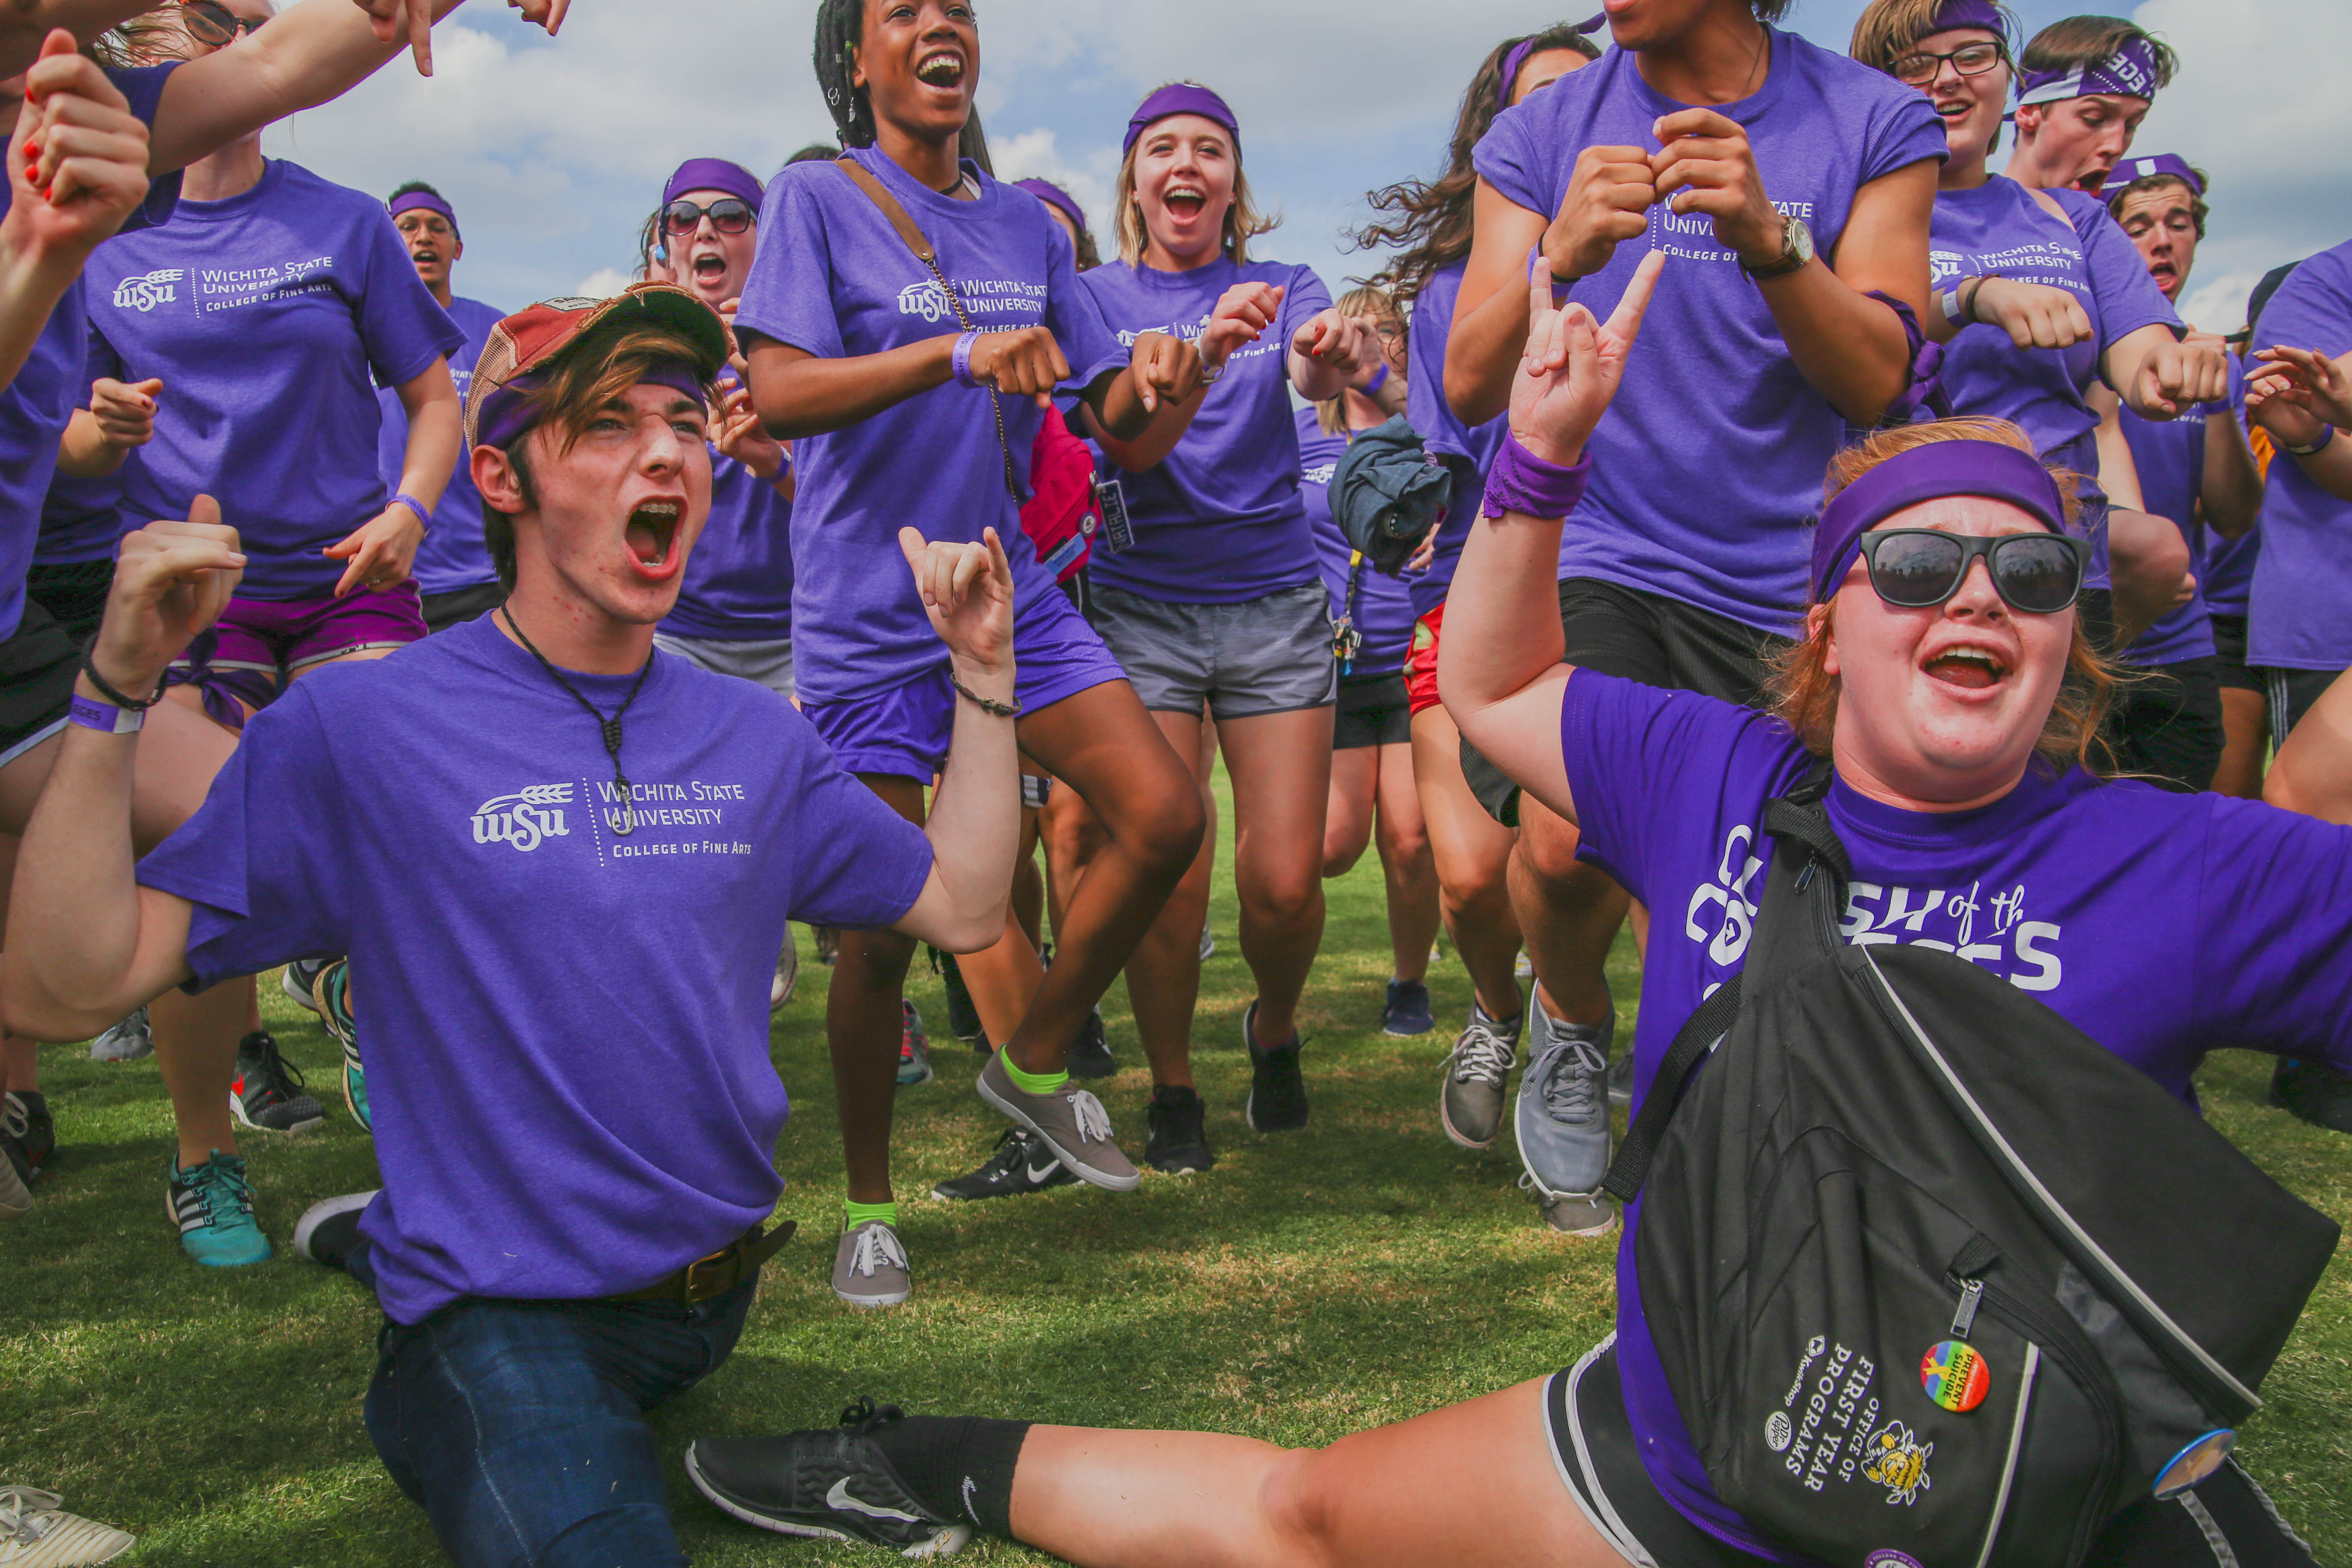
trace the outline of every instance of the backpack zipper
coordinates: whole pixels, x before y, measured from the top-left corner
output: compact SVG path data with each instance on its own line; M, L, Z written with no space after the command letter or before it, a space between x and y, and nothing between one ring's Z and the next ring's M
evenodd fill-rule
M1922 1027L1864 947L1859 949L1865 965L1912 1037L1982 1137L2040 1209L2045 1220L2073 1242L2078 1262L2092 1270L2111 1293L2132 1302L2171 1344L2174 1367L2202 1394L2208 1405L2227 1415L2235 1404L2241 1418L2262 1406L2263 1401L2183 1330L2083 1228L2011 1146Z
M2081 1325L2062 1309L2046 1314L2038 1300L2022 1298L1980 1279L1962 1279L1948 1272L1945 1282L1960 1292L1961 1310L1969 1310L1971 1326L1976 1314L1970 1307L1971 1297L2026 1339L2031 1361L2046 1352L2080 1386L2093 1405L2105 1439L2098 1479L2078 1517L2070 1561L2078 1560L2101 1516L2100 1502L2113 1488L2123 1456L2125 1426L2120 1397L2105 1362ZM2001 1521L1997 1510L1987 1542L1988 1552ZM2005 1479L2001 1494L2003 1510L2009 1488ZM2021 1406L2019 1435L2022 1433L2023 1410Z

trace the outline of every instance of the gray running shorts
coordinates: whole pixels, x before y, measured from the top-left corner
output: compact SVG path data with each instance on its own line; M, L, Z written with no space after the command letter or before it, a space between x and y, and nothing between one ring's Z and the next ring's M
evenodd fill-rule
M655 645L710 672L750 679L790 700L794 695L793 651L789 639L727 640L680 637L656 630Z
M1319 580L1252 600L1220 604L1162 603L1102 585L1092 585L1089 609L1092 622L1149 710L1199 713L1204 702L1219 721L1331 706L1337 699L1338 676L1328 590Z

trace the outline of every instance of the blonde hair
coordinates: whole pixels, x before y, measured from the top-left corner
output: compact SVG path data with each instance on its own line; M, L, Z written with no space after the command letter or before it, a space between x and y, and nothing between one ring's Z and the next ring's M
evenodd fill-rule
M2035 746L2038 752L2058 768L2079 763L2085 771L2103 775L2114 773L2114 758L2100 731L2122 676L2116 666L2091 642L2077 614L2062 684ZM1804 637L1775 655L1767 689L1772 710L1817 756L1831 754L1842 683L1825 668L1834 622L1834 603L1823 602L1827 607ZM1832 459L1824 486L1824 502L1878 465L1904 452L1945 441L1990 441L2039 456L2032 443L2014 424L1992 417L1965 417L1890 427L1841 451ZM2070 532L2080 527L2079 476L2053 468Z
M1234 172L1234 196L1223 223L1222 247L1225 256L1236 264L1245 264L1248 239L1279 226L1280 216L1264 216L1255 206L1244 164L1238 135L1232 135ZM1139 265L1149 245L1149 237L1135 186L1135 163L1147 136L1139 136L1125 156L1116 182L1113 205L1115 235L1120 258L1131 266ZM1183 85L1202 86L1188 79Z
M1918 40L1937 30L1936 19L1946 0L1874 0L1858 16L1849 46L1849 58L1879 70L1891 72L1896 59L1911 49ZM2001 0L1994 2L2007 26L2004 35L2015 32L2014 18ZM2001 39L2005 56L2008 46L2006 35Z
M1393 297L1385 289L1373 285L1359 285L1339 297L1335 307L1343 317L1364 317L1395 321L1402 330L1410 330ZM1345 389L1339 395L1315 404L1318 426L1326 435L1342 434L1348 427Z

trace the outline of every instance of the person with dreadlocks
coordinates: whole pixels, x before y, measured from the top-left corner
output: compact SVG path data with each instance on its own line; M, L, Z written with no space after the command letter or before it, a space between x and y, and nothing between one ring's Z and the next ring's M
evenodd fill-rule
M1073 1174L1109 1192L1140 1184L1098 1100L1067 1083L1067 1050L1191 859L1203 826L1197 793L1101 641L1062 593L1017 528L1034 437L1057 387L1076 393L1105 429L1129 440L1181 419L1201 369L1191 345L1151 332L1124 349L1077 280L1070 241L1037 198L996 181L964 148L980 68L978 25L966 0L824 0L816 23L815 69L845 151L839 161L787 165L766 191L758 247L738 315L754 405L772 435L793 441L798 481L793 521L796 678L805 712L841 762L905 816L919 822L957 711L982 700L954 679L909 584L887 566L898 526L911 517L967 542L992 524L1013 559L1018 688L1014 700L981 705L1017 718L1020 746L1089 804L1108 837L1067 908L1055 962L978 1082L982 1100L1045 1141ZM844 932L830 987L827 1025L845 1137L849 1196L832 1286L851 1305L877 1308L906 1300L912 1285L890 1180L888 1145L911 941L893 932Z

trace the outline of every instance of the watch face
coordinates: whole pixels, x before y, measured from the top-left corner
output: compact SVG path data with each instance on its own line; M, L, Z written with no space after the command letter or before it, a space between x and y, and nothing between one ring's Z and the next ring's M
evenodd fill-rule
M1800 264L1808 263L1815 258L1814 241L1809 227L1802 220L1791 217L1788 222L1787 237L1789 252L1796 258Z

